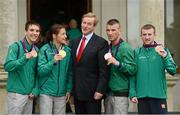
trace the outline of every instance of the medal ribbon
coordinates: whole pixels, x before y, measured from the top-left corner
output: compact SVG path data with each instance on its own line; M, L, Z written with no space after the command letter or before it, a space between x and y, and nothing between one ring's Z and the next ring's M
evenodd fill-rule
M154 44L143 44L143 47L146 48L151 48L155 47L159 45L160 45L162 44L157 44L154 40Z
M120 45L123 41L121 38L116 46L115 44L116 48L115 54L113 54L112 49L112 44L110 44L109 49L110 54L111 53L113 57L117 57L116 56L118 52L118 48L119 50Z
M27 39L25 38L24 37L22 41L21 42L24 50L27 54L29 52L26 46L25 40ZM35 50L35 46L33 42L32 47L32 48L30 49Z
M57 49L57 48L54 50L50 42L49 45L52 51L53 55L55 55L59 53L59 50L63 49L63 45L59 46L61 47Z

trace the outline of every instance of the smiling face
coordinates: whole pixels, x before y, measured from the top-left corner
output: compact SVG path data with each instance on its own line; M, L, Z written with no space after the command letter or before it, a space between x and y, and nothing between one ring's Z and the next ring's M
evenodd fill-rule
M58 34L53 34L53 41L54 41L59 44L65 44L66 43L66 39L67 37L65 28L61 28L61 30L60 28Z
M153 28L149 28L151 29L142 29L141 32L141 38L143 42L144 45L149 45L154 43L155 36L155 32Z
M27 40L29 43L30 44L35 43L38 38L39 38L40 34L40 27L36 25L32 25L34 24L30 25L29 26L25 32L25 37L26 35Z
M84 35L87 35L93 32L95 28L95 18L93 17L84 17L82 20L81 26L82 32Z

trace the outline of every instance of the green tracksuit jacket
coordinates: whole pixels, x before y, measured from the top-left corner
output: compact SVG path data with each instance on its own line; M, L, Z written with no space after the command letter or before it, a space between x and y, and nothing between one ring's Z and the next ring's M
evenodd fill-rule
M70 48L66 46L63 47L63 49L66 53L66 55L64 59L59 61L55 64L54 63L54 59L55 51L57 50L55 46L52 42L46 44L40 49L39 53L38 62L38 66L39 84L40 94L44 94L54 96L65 96L66 92L71 92L72 90L72 73L71 66L72 68L71 52Z
M112 52L115 56L116 60L120 62L120 66L118 66L111 64L110 67L110 76L108 86L110 92L108 93L119 92L129 92L129 83L130 77L136 73L136 65L134 59L134 54L133 50L127 42L122 42L119 47L118 50L119 51L116 51L118 46L112 46Z
M8 77L7 84L6 88L8 92L12 92L21 94L26 95L32 93L36 96L38 95L38 91L37 76L36 77L37 69L37 56L36 58L26 59L25 51L24 50L21 41L17 41L19 42L14 43L11 45L9 47L6 59L4 66L5 71L9 72L8 73ZM25 39L26 48L27 46L28 51L31 51L31 46ZM38 53L38 49L36 46L35 48Z
M163 99L167 98L167 89L166 78L166 74L165 70L172 75L174 75L176 72L176 66L172 58L168 49L164 49L167 51L167 56L164 58L158 54L155 50L155 48L148 48L140 47L142 48L137 48L135 51L135 57L137 65L137 69L138 69L136 76L135 76L130 84L130 97L135 97L142 98L146 97Z

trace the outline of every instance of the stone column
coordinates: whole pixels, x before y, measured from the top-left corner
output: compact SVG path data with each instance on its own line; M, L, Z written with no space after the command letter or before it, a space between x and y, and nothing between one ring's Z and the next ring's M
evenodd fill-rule
M127 0L127 33L128 43L130 43L130 45L134 48L135 48L142 45L142 43L140 37L140 28L139 30L140 26L140 0Z
M2 65L3 65L6 57L6 54L8 47L10 44L18 39L18 13L17 9L18 5L18 0L0 0L0 42L1 40L0 45L0 114L6 114L7 110L7 99L6 86L7 76L7 72L5 72Z
M1 39L0 46L0 65L3 65L6 55L7 49L9 45L10 44L18 39L18 25L17 6L18 0L0 0L0 41Z
M164 17L164 13L165 9L164 4L165 3L164 0L140 0L140 27L144 25L145 24L153 24L156 28L156 33L157 35L155 40L159 43L164 44L164 37L165 33L164 28L165 28L164 21L165 20Z
M167 80L168 90L167 88L168 96L167 102L168 106L168 111L170 112L174 111L174 107L173 98L173 91L174 87L176 84L178 80L178 78L170 75L169 74L165 75L167 76Z
M122 38L126 39L126 29L127 31L126 25L127 21L127 17L126 14L127 16L126 1L128 0L92 0L92 10L97 16L99 20L99 22L97 26L95 32L96 30L96 33L106 39L107 39L107 37L105 29L106 24L109 19L114 18L118 19L120 21L122 30Z

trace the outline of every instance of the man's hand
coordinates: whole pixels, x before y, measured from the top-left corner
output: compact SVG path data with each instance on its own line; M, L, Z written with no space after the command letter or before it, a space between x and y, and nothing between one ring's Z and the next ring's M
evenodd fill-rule
M155 47L156 52L164 58L167 56L167 52L165 50L163 45L159 45Z
M70 97L71 96L69 92L67 92L66 95L66 103L69 101Z
M95 100L98 100L102 98L103 94L99 93L100 92L95 92L94 97Z
M131 102L136 103L138 103L138 101L137 97L133 97L132 99L131 97Z
M109 58L107 60L107 65L114 64L114 66L117 62L117 60L113 57Z
M33 93L30 93L28 96L29 99L32 100L33 100L35 96L34 95Z
M167 52L164 50L165 51L160 51L159 53L164 59L167 55Z
M29 52L24 55L26 55L26 59L29 59L33 57L31 53Z
M63 59L63 57L61 55L57 54L54 56L54 63L57 63L58 61Z

